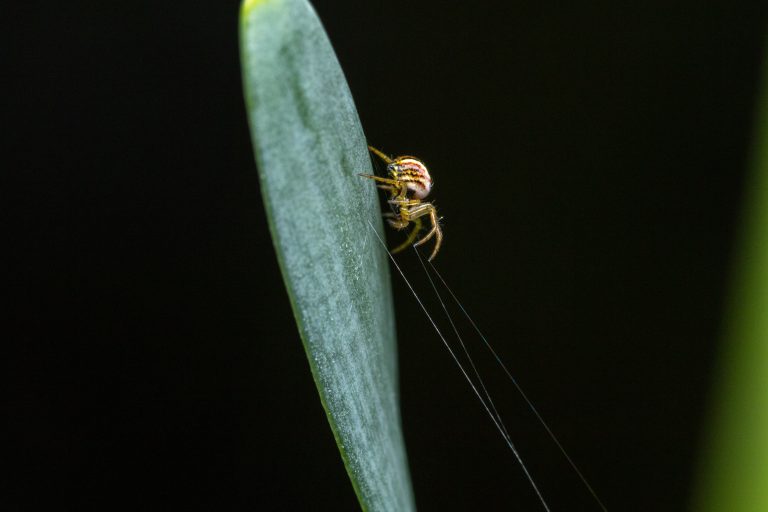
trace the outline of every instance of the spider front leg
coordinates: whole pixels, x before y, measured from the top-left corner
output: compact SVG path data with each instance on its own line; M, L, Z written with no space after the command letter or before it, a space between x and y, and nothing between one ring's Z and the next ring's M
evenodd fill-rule
M373 152L376 155L386 163L389 164L393 162L393 160L379 150L369 145L368 147L369 151Z
M442 232L439 226L439 219L437 215L437 211L433 204L427 202L416 205L410 208L403 208L401 211L401 217L405 220L410 221L414 221L425 215L429 215L431 220L432 228L426 235L415 243L414 246L418 246L423 244L429 240L434 236L436 240L435 246L432 253L427 261L432 261L440 249L443 237Z
M401 182L390 178L386 178L369 174L359 173L358 175L365 178L371 179L379 183L382 183L386 185L378 185L381 187L397 188L401 188Z
M404 198L407 192L407 185L401 181L389 178L380 177L378 176L360 173L359 176L373 180L379 183L378 188L389 191L396 200L400 200L400 198Z

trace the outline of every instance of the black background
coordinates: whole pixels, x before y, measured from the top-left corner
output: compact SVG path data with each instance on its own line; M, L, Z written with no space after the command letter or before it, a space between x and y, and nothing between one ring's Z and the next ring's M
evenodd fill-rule
M315 2L350 83L368 139L387 152L422 156L435 176L434 198L445 220L445 244L436 263L611 510L681 510L690 493L715 365L716 344L753 120L767 9L759 2L542 3L336 2ZM238 64L237 2L90 2L29 3L2 22L18 62L5 71L6 155L4 218L14 228L6 240L10 354L3 359L8 386L13 509L33 509L54 498L64 510L108 509L124 505L235 510L354 510L358 507L309 373L267 230L246 123ZM422 510L540 510L513 458L401 282L393 277L399 332L403 423L417 503ZM554 510L597 510L593 502L502 375L482 360L513 437ZM402 264L427 293L412 254L404 254Z

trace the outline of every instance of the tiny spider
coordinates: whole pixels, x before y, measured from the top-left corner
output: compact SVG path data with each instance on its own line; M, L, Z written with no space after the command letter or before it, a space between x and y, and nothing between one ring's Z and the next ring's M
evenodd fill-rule
M422 201L430 192L433 182L425 164L417 158L409 156L401 156L391 159L374 147L368 146L369 150L379 157L387 164L388 178L365 174L359 175L380 182L379 188L391 192L388 202L395 211L383 214L390 226L399 230L403 229L413 222L414 226L404 243L392 250L392 253L396 253L410 246L417 237L422 227L422 216L429 215L431 220L432 228L427 234L413 245L417 246L425 243L434 236L436 240L435 246L431 255L428 260L432 261L438 252L441 245L443 236L440 227L436 207L430 202Z

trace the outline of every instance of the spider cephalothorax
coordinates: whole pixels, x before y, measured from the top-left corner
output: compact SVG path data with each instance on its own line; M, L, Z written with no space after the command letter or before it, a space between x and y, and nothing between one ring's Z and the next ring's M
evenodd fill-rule
M389 203L393 208L393 212L384 214L389 224L396 229L405 229L411 222L415 225L404 243L395 248L392 252L396 253L412 244L417 237L422 226L421 217L429 214L432 227L430 231L413 245L417 246L423 244L434 236L436 241L435 246L429 260L433 259L438 252L442 241L442 232L439 225L439 220L435 206L431 202L422 201L431 191L433 182L425 164L419 159L409 156L400 156L392 159L370 145L369 150L387 163L388 178L362 174L361 176L372 179L380 183L378 187L390 193Z

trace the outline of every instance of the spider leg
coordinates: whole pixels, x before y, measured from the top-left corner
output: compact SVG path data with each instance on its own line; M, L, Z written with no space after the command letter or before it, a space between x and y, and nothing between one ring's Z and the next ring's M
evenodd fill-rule
M443 236L442 231L439 226L439 221L436 208L430 203L424 203L403 211L406 213L407 218L414 220L425 215L429 215L431 220L432 228L426 235L415 243L414 246L418 246L424 244L434 236L436 240L435 246L432 253L428 259L428 261L432 261L439 250L441 245Z
M411 246L416 238L417 238L418 234L422 227L422 222L420 218L415 218L417 219L413 219L414 228L413 228L404 242L400 245L391 250L391 254L395 254Z
M418 199L412 199L400 198L396 197L387 201L389 204L401 206L414 206L418 205L422 203L422 201Z
M368 146L369 151L373 153L381 159L388 164L392 163L394 161L388 157L382 152L379 150L371 146Z
M400 230L404 228L409 224L408 221L404 221L399 219L387 219L387 221L391 227L396 228L394 229Z
M357 174L362 177L371 179L380 183L383 183L398 189L402 188L401 183L393 179L380 177L378 176L360 173L361 174Z
M387 221L390 226L398 230L405 228L410 222L401 218L398 214L389 212L381 214Z
M407 193L407 184L401 181L395 179L360 173L359 176L373 180L379 183L378 188L389 191L391 194L391 200L398 201L403 201Z

